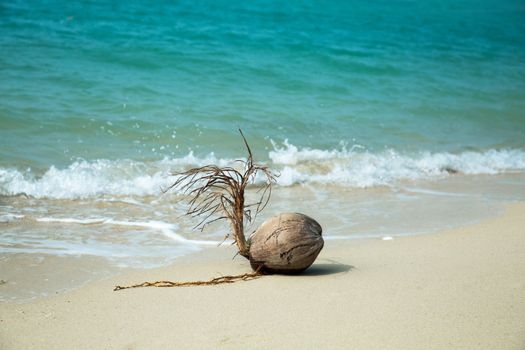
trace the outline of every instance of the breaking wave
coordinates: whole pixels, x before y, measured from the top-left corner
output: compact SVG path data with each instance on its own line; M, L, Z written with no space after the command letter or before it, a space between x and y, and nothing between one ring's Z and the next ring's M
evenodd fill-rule
M280 174L277 180L279 186L290 186L296 184L336 184L340 186L361 188L377 186L388 186L404 180L428 179L449 176L455 173L470 175L483 174L496 174L517 171L525 171L525 152L517 149L490 150L482 152L469 151L455 154L443 152L434 153L424 152L413 154L404 154L394 150L388 150L378 153L372 153L359 146L354 146L349 149L343 146L338 149L327 150L299 148L285 141L282 145L274 144L274 149L268 153L269 166ZM0 195L10 196L23 194L34 197L64 199L98 197L107 195L114 196L138 196L157 195L176 179L171 172L208 164L216 164L222 166L232 163L233 159L217 158L213 153L205 157L197 157L192 152L183 158L167 158L149 163L130 160L77 160L62 170L52 165L44 174L38 175L29 169L24 171L12 168L0 168Z

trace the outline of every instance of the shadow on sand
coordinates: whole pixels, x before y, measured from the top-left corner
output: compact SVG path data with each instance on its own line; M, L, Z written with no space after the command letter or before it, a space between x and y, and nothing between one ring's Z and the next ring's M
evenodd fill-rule
M322 276L335 274L342 273L347 273L355 267L353 266L339 263L335 261L331 263L319 263L313 265L300 275L307 276Z

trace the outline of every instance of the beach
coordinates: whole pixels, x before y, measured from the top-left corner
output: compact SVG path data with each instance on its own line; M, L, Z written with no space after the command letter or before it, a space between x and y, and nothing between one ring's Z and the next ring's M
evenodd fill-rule
M170 266L195 253L211 251L231 231L227 222L218 223L201 231L193 229L200 220L185 216L188 202L180 188L167 189L179 179L178 173L208 165L239 168L249 155L239 131L244 132L255 162L276 174L271 200L259 217L245 228L249 235L266 219L281 212L300 212L313 217L324 227L326 241L408 236L434 233L500 215L508 203L525 200L525 46L521 39L525 30L521 5L512 0L490 1L479 6L453 1L363 3L355 0L317 6L308 1L286 4L279 2L160 1L155 3L111 3L67 4L52 0L48 3L16 1L2 4L0 77L0 270L6 283L0 292L0 302L21 302L49 296L53 289L67 290L129 270ZM247 203L257 202L257 192L264 184L264 178L257 175L247 189ZM34 281L21 278L31 268L40 272Z
M525 214L525 202L508 205L502 215L479 223L428 235L395 238L391 240L371 239L327 243L315 264L300 276L265 276L256 280L217 286L171 288L141 288L113 292L114 286L164 279L175 280L204 280L222 275L245 273L249 271L248 263L241 258L231 259L234 250L218 250L181 259L177 264L159 269L137 271L88 284L73 291L27 303L3 303L0 307L0 341L3 349L90 349L213 348L236 349L244 348L371 349L525 349Z
M450 0L364 2L357 0L327 2L258 0L247 2L225 1L79 2L16 0L0 3L0 256L0 349L126 349L191 348L422 349L525 349L524 269L525 153L525 27L523 3L513 0L488 0L481 3ZM227 285L177 288L143 288L113 291L113 287L157 280L205 281L215 277L248 273L252 270L233 245L235 231L248 238L271 216L296 212L312 217L323 227L324 248L312 267L298 277L273 275ZM224 168L230 174L244 173L252 162L259 171L236 188L235 224L219 219L226 207L203 204L215 215L198 218L189 193L200 185L181 175L195 170ZM233 194L214 187L216 199Z

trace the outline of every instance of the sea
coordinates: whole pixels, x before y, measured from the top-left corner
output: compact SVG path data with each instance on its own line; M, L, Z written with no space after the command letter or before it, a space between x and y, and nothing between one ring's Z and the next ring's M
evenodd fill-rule
M0 260L5 262L19 254L39 256L98 257L113 266L141 268L167 265L192 252L216 248L230 230L228 224L219 222L202 231L195 229L196 219L184 215L189 203L179 190L164 191L178 178L177 172L210 164L238 167L248 154L238 129L244 133L256 163L269 167L277 175L269 205L246 230L252 233L264 219L282 212L303 212L321 222L325 240L390 239L405 235L428 234L499 215L507 202L525 200L525 3L520 0L298 0L90 1L82 2L16 0L0 2ZM247 192L254 201L263 181L257 177Z

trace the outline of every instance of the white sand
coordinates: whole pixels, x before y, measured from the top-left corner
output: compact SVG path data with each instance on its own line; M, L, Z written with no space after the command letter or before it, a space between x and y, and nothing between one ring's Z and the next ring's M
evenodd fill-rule
M239 258L232 262L233 251L217 250L207 257L197 256L183 260L168 268L142 271L89 284L71 292L25 304L1 304L0 309L0 349L274 349L525 349L525 203L511 205L502 217L467 227L427 236L397 238L393 240L329 241L314 266L302 276L267 276L253 281L209 287L163 288L144 288L113 292L113 285L161 279L182 280L208 279L223 274L237 274L249 271L248 263Z

